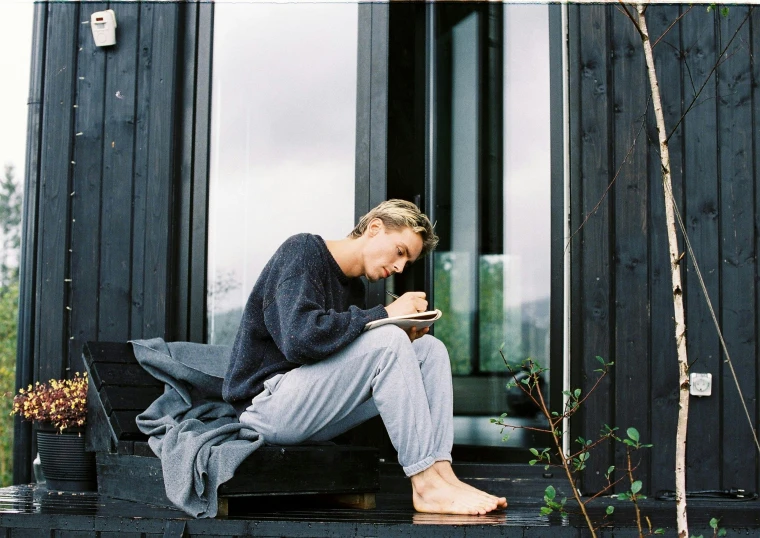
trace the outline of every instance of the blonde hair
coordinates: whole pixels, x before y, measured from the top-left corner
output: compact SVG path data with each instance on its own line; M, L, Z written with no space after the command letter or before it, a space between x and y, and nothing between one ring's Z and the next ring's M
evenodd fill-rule
M420 257L424 256L434 250L438 243L439 239L435 233L432 224L428 218L414 203L399 199L391 199L381 203L362 217L348 237L358 238L363 235L371 221L376 218L380 219L388 230L399 230L405 228L409 228L414 232L420 235L423 241Z

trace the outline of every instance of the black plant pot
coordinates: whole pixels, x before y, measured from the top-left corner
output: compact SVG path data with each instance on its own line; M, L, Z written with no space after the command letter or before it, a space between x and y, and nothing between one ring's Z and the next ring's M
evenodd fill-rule
M85 451L85 438L84 429L67 429L62 433L58 433L56 429L48 425L39 425L37 431L37 444L42 470L46 480L47 488L53 490L82 492L83 491L95 491L97 487L94 453Z

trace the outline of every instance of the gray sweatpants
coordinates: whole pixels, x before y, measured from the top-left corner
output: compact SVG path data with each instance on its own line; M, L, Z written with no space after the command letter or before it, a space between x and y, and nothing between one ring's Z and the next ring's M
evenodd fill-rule
M301 366L284 374L280 374L265 382L265 390L253 399L252 403L240 417L241 422L251 426L270 444L291 445L307 441L326 441L380 413L399 458L407 477L417 474L440 460L450 460L453 441L453 399L449 354L441 341L427 334L412 343L404 331L395 326L388 325L364 333L345 349L316 364Z

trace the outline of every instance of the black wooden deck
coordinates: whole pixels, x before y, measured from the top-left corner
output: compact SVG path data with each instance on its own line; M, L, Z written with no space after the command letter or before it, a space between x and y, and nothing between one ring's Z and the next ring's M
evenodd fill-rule
M456 537L491 536L530 538L544 537L575 538L589 535L578 518L542 517L535 500L512 499L506 511L485 516L438 516L414 513L409 497L398 495L379 495L376 510L341 509L322 505L316 500L300 497L273 497L241 500L231 507L231 513L238 514L224 519L193 519L176 510L109 498L93 493L68 493L48 491L42 486L31 485L0 488L0 534L9 537L29 536L72 537L84 536L142 538L165 536L287 536L310 537L407 536ZM728 536L760 536L760 501L731 501L719 502L691 501L689 506L690 534L708 537L713 535L708 523L711 517L722 517L721 526L729 531ZM642 511L650 517L654 526L666 528L666 536L676 536L674 504L662 501L646 501ZM613 527L600 531L600 537L637 537L633 513L625 504L618 503ZM601 505L595 516L600 517Z

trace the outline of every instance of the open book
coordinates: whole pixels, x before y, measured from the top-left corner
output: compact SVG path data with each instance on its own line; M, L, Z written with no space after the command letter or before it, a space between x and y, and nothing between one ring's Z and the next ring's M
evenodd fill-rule
M370 322L365 325L365 331L389 324L394 324L406 330L412 327L419 329L430 326L442 316L442 312L437 309L435 310L400 316L386 318Z

